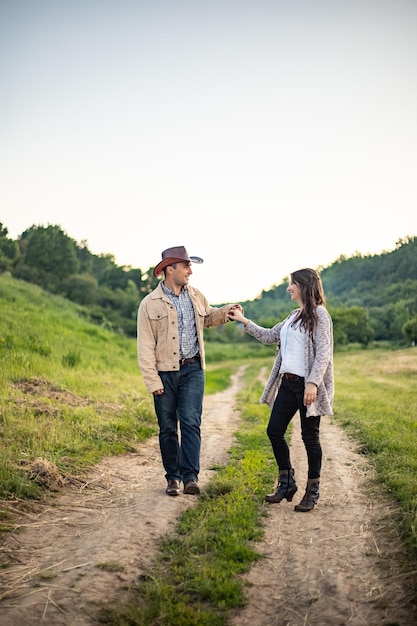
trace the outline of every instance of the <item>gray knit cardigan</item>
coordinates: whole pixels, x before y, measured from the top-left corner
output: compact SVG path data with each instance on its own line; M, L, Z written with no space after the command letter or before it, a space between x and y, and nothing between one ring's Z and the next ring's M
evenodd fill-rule
M307 417L321 415L333 415L334 385L333 358L333 326L331 317L325 307L321 305L316 308L318 320L311 338L309 333L305 333L305 359L306 383L311 382L317 385L317 396L316 401L307 407ZM260 403L265 403L272 409L282 378L279 373L282 360L280 345L280 331L284 323L298 313L300 309L296 309L285 319L269 329L259 326L250 320L244 330L262 343L267 344L277 343L274 363L267 383L260 399Z

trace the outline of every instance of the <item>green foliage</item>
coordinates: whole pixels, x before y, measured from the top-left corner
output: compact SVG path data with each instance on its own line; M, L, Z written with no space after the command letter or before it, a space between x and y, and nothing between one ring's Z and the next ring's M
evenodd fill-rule
M342 257L327 267L319 268L330 311L335 315L335 345L341 345L352 342L358 342L365 346L373 340L399 343L404 341L403 326L412 316L417 314L417 237L408 237L398 242L394 251L371 256L356 255L350 258ZM287 278L283 283L261 294L261 298L249 303L244 303L246 316L263 325L267 325L260 321L268 316L276 321L288 313L288 296L286 286Z
M60 293L74 302L84 305L92 305L97 301L98 287L97 279L93 276L89 274L74 274L62 281L60 288Z
M250 341L245 341L241 343L237 343L227 344L215 342L207 342L206 347L206 362L210 364L213 363L226 360L244 360L252 357L257 358L264 356L273 356L275 351L275 347L261 344L252 337L250 337ZM208 333L212 332L210 328L207 332ZM239 332L244 333L240 329Z
M0 273L10 269L15 277L41 286L51 292L60 294L67 298L84 306L91 310L90 320L102 324L107 328L123 332L129 336L136 336L136 315L141 297L147 290L141 270L117 266L111 254L93 255L88 249L86 242L79 245L64 233L59 226L33 226L22 234L18 244L5 239L6 228L0 231ZM17 258L2 260L2 249L6 241L14 245L18 254Z
M139 303L158 283L150 268L144 272L138 268L118 266L112 254L93 255L84 240L80 246L57 226L34 226L23 232L17 243L7 238L7 229L0 223L0 273L10 271L18 278L41 286L53 293L58 293L88 308L91 320L131 337L136 337L136 319ZM397 242L395 250L372 256L355 255L350 258L341 256L331 265L320 270L329 306L336 314L335 345L357 342L366 347L372 341L390 341L397 344L408 340L404 333L404 326L417 312L417 237L410 236ZM287 293L288 277L284 277L279 284L261 292L256 300L243 303L246 316L263 326L270 327L287 315L293 308ZM226 343L249 343L253 340L242 332L238 324L232 323L207 331L207 342Z
M334 337L335 345L343 345L349 343L358 343L367 346L374 337L374 331L371 326L367 312L364 308L356 306L350 307L329 308L329 312L332 316L334 328Z
M416 315L404 324L402 330L407 341L414 346L417 344L417 315Z
M401 285L409 279L415 285L417 264L417 237L409 237L404 240L399 240L394 251L383 253L379 255L356 255L350 258L342 257L328 267L322 269L321 274L326 291L334 300L348 305L359 304L367 307L374 306L381 306L387 302L386 295L394 284L399 286L401 298L405 296Z
M9 231L0 222L0 274L11 270L13 266L19 257L19 248L17 242L7 237Z
M21 257L17 269L21 266L36 269L37 284L53 292L57 292L61 281L78 271L79 263L76 253L76 243L57 226L50 225L46 227L33 226L22 234Z
M72 350L62 356L62 364L67 367L76 367L81 361L81 357L80 352L77 352Z

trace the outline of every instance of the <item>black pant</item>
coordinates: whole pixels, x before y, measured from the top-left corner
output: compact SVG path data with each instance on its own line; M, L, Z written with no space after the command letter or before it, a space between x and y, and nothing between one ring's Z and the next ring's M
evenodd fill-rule
M267 429L267 434L271 442L274 454L279 470L287 470L291 468L290 453L285 436L288 425L298 410L300 414L302 439L307 453L308 463L308 479L319 478L322 460L322 452L319 433L321 416L306 417L306 407L303 403L305 381L302 377L295 379L283 379L274 403Z

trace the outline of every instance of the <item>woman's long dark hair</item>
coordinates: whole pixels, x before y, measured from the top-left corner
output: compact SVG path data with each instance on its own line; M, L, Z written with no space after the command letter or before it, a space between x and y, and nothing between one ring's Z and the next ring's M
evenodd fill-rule
M299 286L303 306L292 323L293 325L300 320L302 326L308 333L312 334L318 320L316 310L316 306L321 305L325 306L326 302L321 279L317 271L309 268L304 268L291 273L290 277L291 281Z

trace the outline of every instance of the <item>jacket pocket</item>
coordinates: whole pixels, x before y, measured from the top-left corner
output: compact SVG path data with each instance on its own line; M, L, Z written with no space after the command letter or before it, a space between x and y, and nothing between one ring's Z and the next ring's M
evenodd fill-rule
M162 309L157 311L153 310L148 312L149 316L149 319L153 322L157 322L160 320L164 320L165 322L168 317L168 311Z

